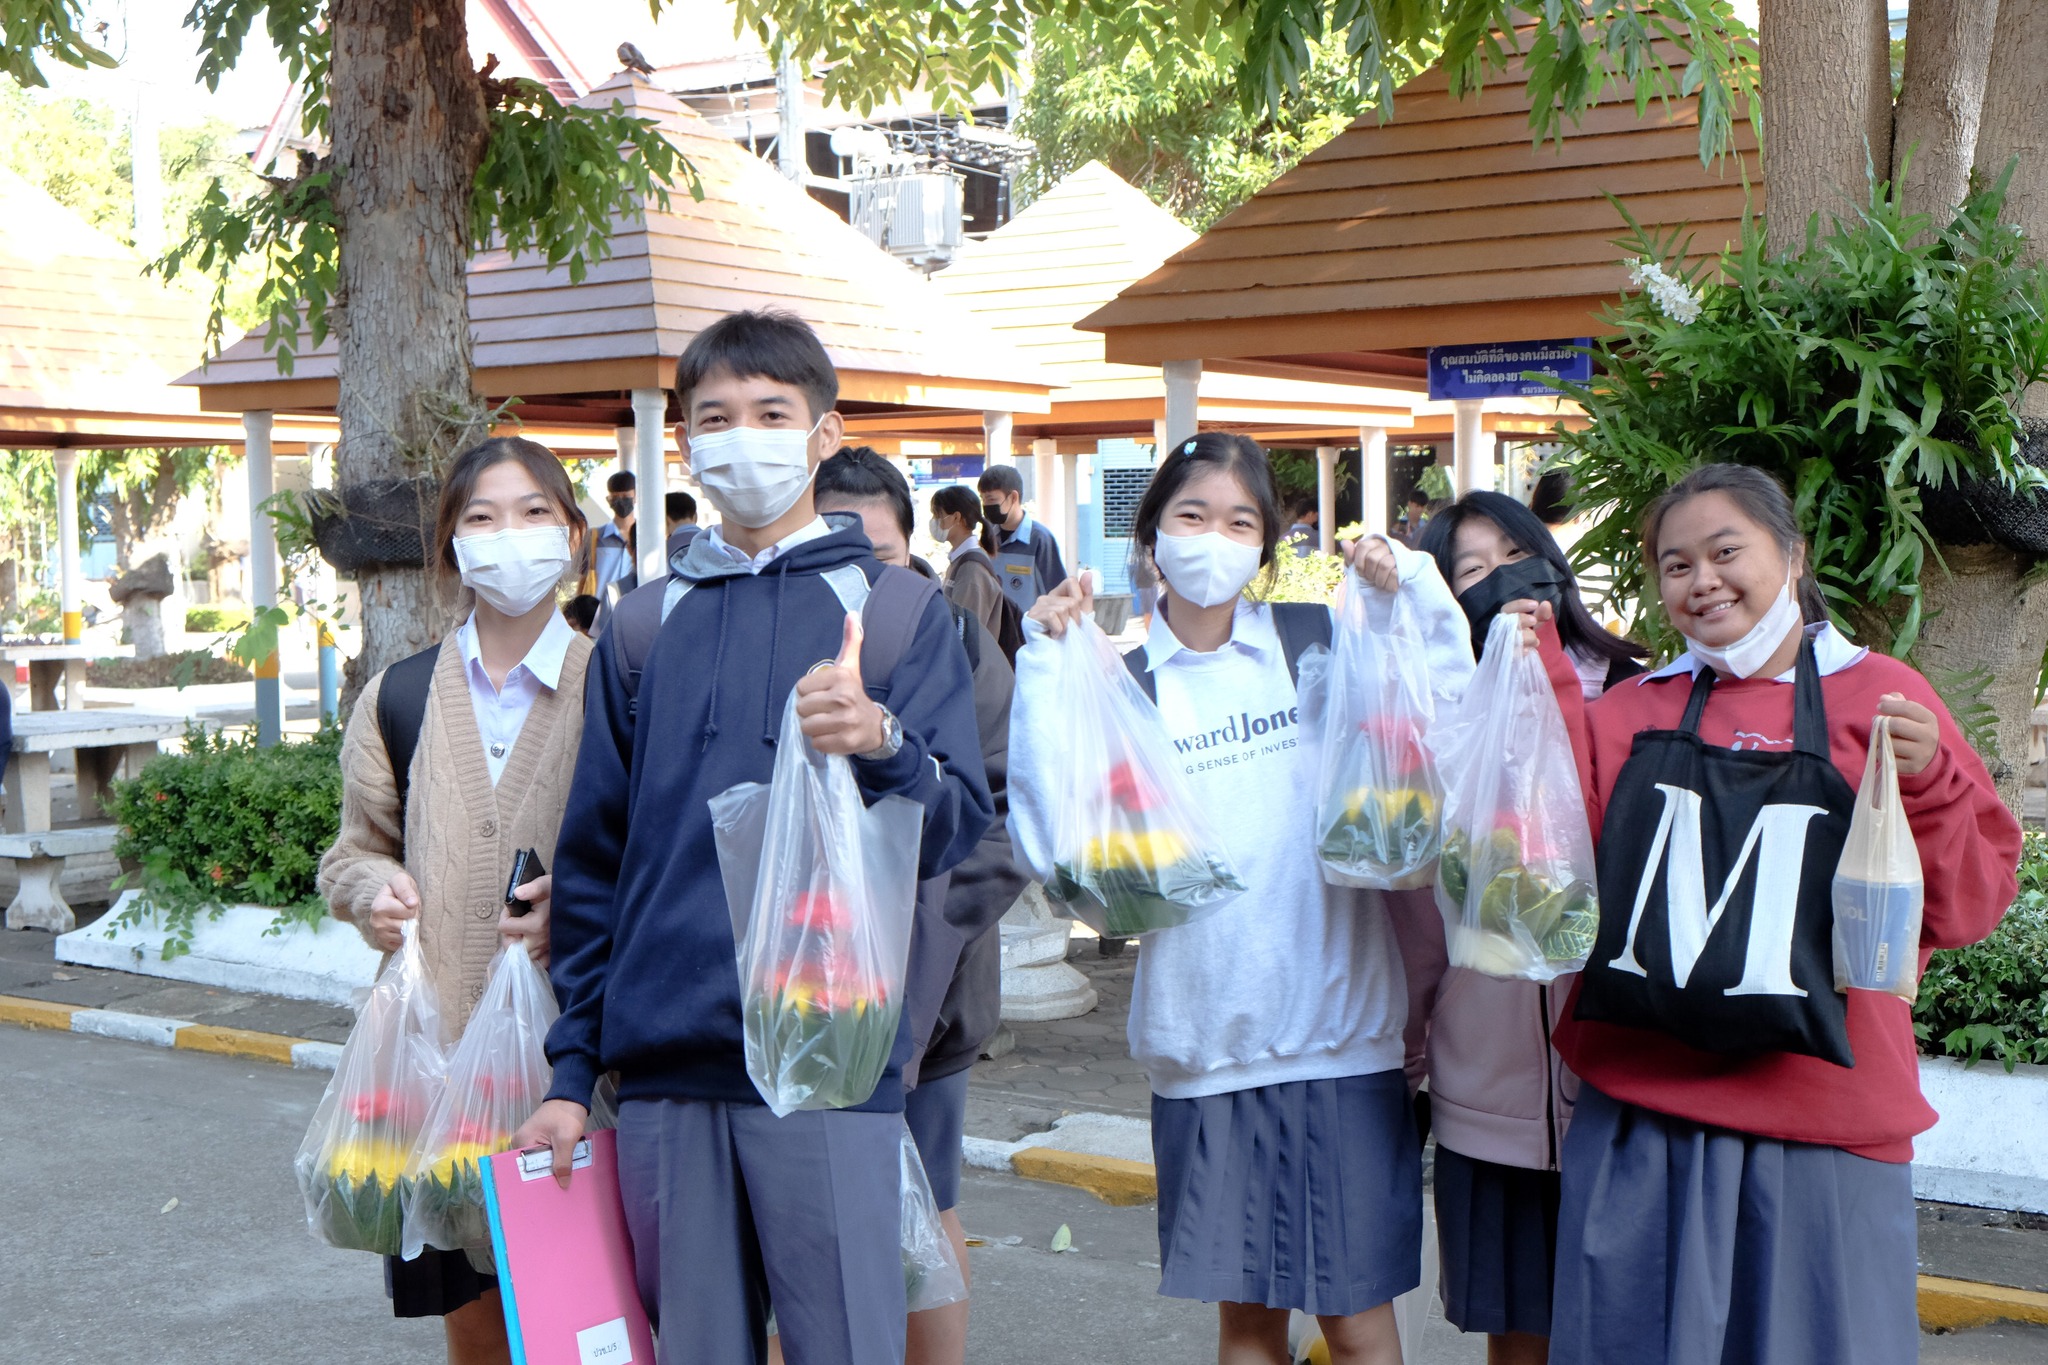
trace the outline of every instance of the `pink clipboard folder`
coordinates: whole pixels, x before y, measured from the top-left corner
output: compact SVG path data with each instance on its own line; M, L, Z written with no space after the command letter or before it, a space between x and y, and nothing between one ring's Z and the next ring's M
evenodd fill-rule
M525 1365L654 1365L653 1336L639 1295L617 1175L616 1134L609 1129L592 1132L576 1146L569 1190L563 1190L551 1176L551 1156L546 1150L504 1153L488 1158L483 1186L513 1362Z

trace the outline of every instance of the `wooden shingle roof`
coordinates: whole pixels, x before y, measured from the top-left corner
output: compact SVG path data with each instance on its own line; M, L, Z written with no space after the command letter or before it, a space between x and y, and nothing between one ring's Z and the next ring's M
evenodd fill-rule
M1748 195L1763 208L1755 132L1744 117L1735 123L1735 154L1708 166L1699 161L1696 101L1653 102L1639 118L1629 91L1611 85L1561 140L1532 145L1525 78L1517 66L1467 99L1453 99L1442 69L1427 71L1398 92L1391 124L1366 116L1253 197L1154 272L1078 325L1105 333L1108 358L1136 364L1181 359L1324 357L1442 345L1583 335L1598 329L1593 317L1626 283L1615 241L1626 228L1607 196L1619 198L1645 227L1689 226L1696 255L1711 256L1737 236Z
M703 200L675 191L668 211L652 209L614 228L612 256L591 266L581 283L535 257L492 250L477 254L468 271L477 386L487 396L614 392L671 385L675 361L691 338L720 315L744 308L783 308L814 326L841 373L843 401L853 404L1044 410L1050 381L909 267L897 261L750 152L719 135L700 117L632 73L620 73L581 102L619 104L658 123L702 176ZM336 356L333 341L299 356L292 379L283 380L253 335L189 376L210 409L332 404Z

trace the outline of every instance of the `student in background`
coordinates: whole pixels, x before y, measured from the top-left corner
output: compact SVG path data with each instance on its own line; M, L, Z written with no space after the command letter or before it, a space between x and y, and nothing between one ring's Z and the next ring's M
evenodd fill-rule
M556 853L553 981L563 1012L548 1036L553 1089L513 1141L553 1148L555 1176L566 1182L596 1076L619 1072L618 1171L642 1299L657 1323L662 1365L729 1365L762 1359L771 1300L791 1359L806 1365L896 1365L905 1347L905 1289L900 1260L901 1067L911 1054L911 1021L905 1015L886 1071L863 1105L773 1115L746 1071L733 931L707 803L736 784L769 781L791 694L805 737L820 753L845 757L867 801L898 794L925 807L919 876L942 875L974 851L992 818L967 662L944 600L913 594L919 615L889 675L862 670L860 614L885 574L856 518L817 515L811 480L818 463L839 447L838 378L815 332L787 312L739 312L716 321L693 338L678 363L675 387L685 418L676 438L721 522L693 539L666 579L627 598L595 651L586 699L586 732Z
M637 582L636 483L634 473L620 470L607 479L607 504L613 515L611 521L600 527L589 546L590 559L579 593L597 597L602 601L612 584L630 581Z
M1004 629L1004 588L992 557L995 546L994 531L983 516L983 505L974 492L961 485L950 485L934 492L929 502L931 517L929 528L934 538L950 547L944 579L946 595L951 602L972 612L993 637L1000 639Z
M1396 534L1404 543L1412 548L1419 547L1426 524L1429 499L1419 486L1409 492L1405 502L1405 509L1396 529Z
M697 519L698 512L695 498L686 491L670 491L665 496L666 546L668 553L672 555L683 547L698 532Z
M600 604L598 598L588 595L577 595L562 606L562 613L570 625L578 634L588 637L593 634Z
M997 544L992 554L1005 592L1021 611L1027 613L1040 596L1066 581L1067 576L1052 530L1031 518L1023 506L1021 477L1015 468L1008 465L990 465L977 481L986 521L993 527Z
M341 828L320 864L319 885L335 917L354 924L372 946L387 954L401 946L402 925L413 922L443 1018L459 1033L479 998L501 940L524 941L538 962L549 960L552 877L543 875L518 890L533 908L521 917L486 912L502 893L518 851L531 847L552 866L583 727L583 680L593 646L569 627L556 605L556 588L575 560L585 523L560 460L543 446L518 438L499 436L458 455L444 478L436 521L434 563L444 576L459 576L469 609L460 626L438 645L376 674L352 712L343 745ZM465 1253L428 1248L413 1260L386 1258L386 1283L396 1317L442 1317L452 1365L481 1365L510 1358L496 1278L474 1271ZM587 1106L594 1076L578 1094Z
M1319 550L1319 510L1317 498L1312 494L1300 494L1290 500L1292 522L1282 539L1297 557L1307 557Z
M1025 879L1013 862L1007 828L1006 766L1013 673L997 643L971 611L954 604L954 622L969 661L984 764L997 817L973 852L944 879L921 888L905 1004L914 1024L912 1061L906 1068L905 1114L934 1192L940 1216L965 1272L968 1263L964 1231L957 1213L968 1084L971 1067L1000 1023L1000 919L1023 891ZM908 549L915 519L910 487L898 469L869 448L844 449L820 465L814 486L820 513L847 512L859 516L878 560L932 574ZM965 1361L968 1301L910 1316L905 1365L961 1365Z

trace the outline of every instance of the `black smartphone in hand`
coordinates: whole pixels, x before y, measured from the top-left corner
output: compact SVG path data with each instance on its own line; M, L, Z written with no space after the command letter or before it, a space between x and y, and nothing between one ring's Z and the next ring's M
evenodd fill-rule
M547 873L535 849L527 848L519 851L515 857L505 895L505 903L509 914L516 918L529 913L532 907L530 903L515 896L517 889L537 879Z

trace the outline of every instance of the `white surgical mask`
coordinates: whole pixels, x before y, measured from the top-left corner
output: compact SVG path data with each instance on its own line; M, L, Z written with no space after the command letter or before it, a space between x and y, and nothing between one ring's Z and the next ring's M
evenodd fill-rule
M793 507L810 483L809 442L822 420L808 431L738 426L689 437L690 468L705 493L724 518L750 530L769 526Z
M1160 574L1179 596L1201 607L1214 607L1238 598L1258 570L1262 554L1261 546L1244 544L1215 531L1191 535L1159 534L1153 552Z
M937 517L931 517L928 523L928 531L932 540L943 543L948 540L943 521Z
M1788 571L1788 578L1772 604L1749 631L1736 641L1724 646L1709 646L1681 632L1694 656L1719 671L1744 679L1752 677L1766 665L1790 632L1801 627L1802 615L1792 591L1793 578Z
M480 598L508 617L524 616L550 596L572 561L567 527L548 525L457 536L453 542L462 582L474 590Z

